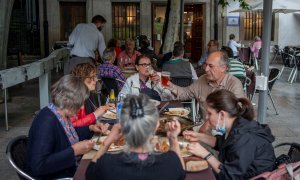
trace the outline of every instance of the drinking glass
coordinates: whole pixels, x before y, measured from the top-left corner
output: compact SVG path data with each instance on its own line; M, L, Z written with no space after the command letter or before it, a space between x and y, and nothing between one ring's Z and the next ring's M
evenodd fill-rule
M167 85L168 87L168 83L170 80L170 72L164 71L162 71L161 76L161 84L166 87Z

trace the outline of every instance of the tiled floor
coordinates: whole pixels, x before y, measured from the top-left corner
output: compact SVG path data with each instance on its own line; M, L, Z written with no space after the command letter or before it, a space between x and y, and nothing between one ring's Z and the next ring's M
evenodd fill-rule
M15 87L9 90L11 98L11 100L8 104L8 111L10 130L5 132L4 113L4 105L1 103L0 114L0 168L1 179L18 179L15 173L9 164L5 154L6 146L10 139L22 134L27 134L34 113L39 110L38 85L38 80L35 80L24 83L21 87ZM272 91L273 97L276 103L279 115L276 115L269 99L268 100L268 106L266 122L270 125L272 131L276 138L274 145L283 142L296 142L300 143L300 119L299 121L300 113L300 85L299 81L293 84L286 83L290 70L285 70L282 76L275 84ZM276 150L276 154L280 154L286 151L286 148L281 148ZM275 66L280 68L280 64ZM255 101L257 104L257 95ZM255 106L256 110L259 107Z

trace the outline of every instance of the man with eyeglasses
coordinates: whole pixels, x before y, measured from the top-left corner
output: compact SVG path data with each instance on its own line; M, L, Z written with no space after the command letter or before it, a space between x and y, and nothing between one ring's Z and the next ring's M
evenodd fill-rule
M211 53L203 66L204 70L207 73L199 77L200 78L188 87L180 87L175 85L170 82L168 88L172 93L172 94L176 96L178 100L188 100L193 98L197 99L200 105L200 110L202 114L202 117L205 121L206 114L204 106L205 99L210 93L220 89L225 89L230 91L234 93L238 98L245 97L242 84L241 84L240 80L233 76L227 73L228 65L228 59L227 55L220 51L215 52ZM209 123L204 123L207 125L202 126L200 130L204 132L208 131Z

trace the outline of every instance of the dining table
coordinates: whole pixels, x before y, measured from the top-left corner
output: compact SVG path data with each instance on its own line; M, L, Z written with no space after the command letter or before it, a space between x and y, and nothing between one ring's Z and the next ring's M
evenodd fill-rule
M94 156L97 151L93 149L88 152L89 153L84 154L82 158L75 174L73 178L75 180L84 180L85 178L85 173L89 164L91 160ZM216 178L215 177L211 168L211 167L207 166L209 167L200 171L194 172L187 172L186 175L186 180L202 179L209 180L213 180ZM181 107L183 107L183 105L180 101L174 100L176 101L163 101L157 106L159 110L162 110L166 108ZM190 156L184 158L185 161L194 160L203 160L198 157L194 156ZM117 153L115 152L108 152L111 153Z

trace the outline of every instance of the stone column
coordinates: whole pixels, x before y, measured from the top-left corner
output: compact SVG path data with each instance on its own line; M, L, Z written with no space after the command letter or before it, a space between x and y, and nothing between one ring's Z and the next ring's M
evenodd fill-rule
M6 69L7 65L7 49L9 30L9 26L11 15L12 7L13 9L14 0L0 0L0 70L2 69Z

